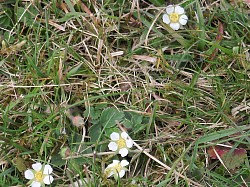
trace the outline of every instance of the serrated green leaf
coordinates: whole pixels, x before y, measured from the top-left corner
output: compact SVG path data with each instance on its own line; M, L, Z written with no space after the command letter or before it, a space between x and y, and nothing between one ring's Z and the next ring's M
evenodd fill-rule
M33 7L31 5L27 11L27 8L19 7L18 7L16 15L17 15L17 20L21 20L19 21L24 22L28 25L29 25L29 26L34 24L35 20L34 18L39 14L39 13L36 8Z
M129 129L129 128L133 128L133 125L131 121L127 119L124 119L122 122L122 123L125 127Z
M108 108L104 110L101 115L100 120L100 125L101 123L104 128L109 128L114 126L118 123L116 122L120 122L124 116L124 113L119 111L115 108Z
M97 107L91 107L87 108L84 112L84 117L90 117L91 119L91 123L93 120L97 120L100 116L102 111L97 109L95 108Z
M65 165L66 161L67 160L63 160L60 155L61 154L55 154L57 155L53 155L51 159L51 163L52 163L57 166L60 167L64 165Z
M95 124L91 126L89 130L90 141L92 142L96 142L98 139L101 133L101 125L99 124Z
M131 121L134 125L138 124L141 124L142 122L143 116L139 114L135 113L131 113L132 119L131 117Z

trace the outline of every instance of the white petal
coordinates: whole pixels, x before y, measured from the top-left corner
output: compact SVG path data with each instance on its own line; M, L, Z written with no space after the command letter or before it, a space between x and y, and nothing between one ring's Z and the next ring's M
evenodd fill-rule
M116 160L113 160L113 163L109 164L106 169L112 168L116 165L119 164L120 161Z
M115 165L121 162L118 160L113 160L113 165Z
M26 170L24 174L26 179L30 179L29 180L34 178L34 172L33 174L32 170Z
M109 164L106 169L106 170L115 166L114 165L113 163L111 164Z
M170 5L166 7L166 10L167 14L170 14L174 12L174 8L176 8L172 5Z
M119 133L115 132L113 132L110 136L111 140L115 141L119 140L120 136Z
M48 175L52 173L53 169L50 165L49 166L48 164L44 166L44 169L43 174L47 174Z
M130 164L129 163L127 160L122 160L121 162L121 166L124 167Z
M122 132L121 135L121 136L123 139L127 139L128 138L128 134L126 132Z
M178 23L171 23L170 26L173 30L178 30L180 28L180 24Z
M33 181L31 185L31 187L41 187L41 183L36 181Z
M115 174L114 171L111 171L108 176L109 177Z
M133 141L131 140L126 140L126 145L129 149L130 148L133 146Z
M170 20L169 15L165 14L163 16L163 22L167 24L171 23L170 22Z
M121 170L119 173L119 177L122 178L125 174L125 170Z
M115 142L111 142L108 144L109 150L116 151L117 151L118 147L118 146Z
M42 168L42 164L40 163L34 163L36 164L32 164L32 168L36 171L40 171Z
M43 180L44 183L47 184L51 184L53 182L54 178L50 175L46 176L45 176Z
M183 14L185 13L183 12L185 12L183 8L177 5L176 7L175 5L175 13L180 14L178 15Z
M128 153L128 149L124 148L123 148L119 150L119 155L120 153L122 157L125 157Z
M185 25L187 23L188 17L185 15L181 15L179 19L179 21L181 25Z

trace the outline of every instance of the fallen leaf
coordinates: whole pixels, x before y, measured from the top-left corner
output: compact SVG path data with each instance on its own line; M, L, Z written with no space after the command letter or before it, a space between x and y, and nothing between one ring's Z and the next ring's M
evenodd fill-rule
M216 146L214 147L209 147L207 151L208 154L210 158L214 159L218 159L217 155L221 156L220 157L224 156L228 151L229 153L230 148L221 146ZM215 152L216 150L216 154Z
M247 157L247 152L245 149L241 148L232 149L232 148L221 146L216 146L212 147L209 147L207 151L208 154L211 159L220 159L216 156L219 156L227 168L227 169L232 170L241 166L244 162Z
M16 167L18 170L18 171L23 172L27 169L27 166L24 164L26 163L24 159L20 157L17 157L13 159L12 162Z

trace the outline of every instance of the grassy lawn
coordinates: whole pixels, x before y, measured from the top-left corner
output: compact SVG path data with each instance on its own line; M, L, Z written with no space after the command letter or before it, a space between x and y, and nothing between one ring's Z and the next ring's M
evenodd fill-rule
M154 0L143 1L135 0L95 0L0 0L0 160L0 187L28 186L35 180L42 184L45 177L49 177L49 186L63 187L122 186L132 187L141 186L163 187L168 186L216 186L221 187L250 186L250 168L249 164L250 148L250 46L250 2L246 0L194 0L174 1ZM173 30L171 24L167 24L163 19L167 5L178 5L183 7L188 18L187 24L183 24L180 29ZM113 169L112 160L127 161L122 168L118 165ZM35 163L42 163L41 171L33 171ZM40 172L49 166L53 169L53 174ZM122 155L119 151L123 145L129 154ZM116 143L118 151L112 150L110 142ZM116 142L114 132L118 133L120 139ZM169 14L172 20L180 15ZM129 147L127 141L133 142L133 146ZM123 139L122 133L130 135ZM27 177L29 171L34 177Z

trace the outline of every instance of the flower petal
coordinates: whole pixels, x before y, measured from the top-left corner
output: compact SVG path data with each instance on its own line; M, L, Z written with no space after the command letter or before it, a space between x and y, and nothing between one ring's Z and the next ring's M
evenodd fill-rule
M115 165L121 162L118 160L113 160L113 165Z
M118 164L119 164L120 161L116 160L113 160L113 163L109 164L105 170L109 170L107 169L112 168L112 170L114 166Z
M108 178L109 177L115 174L115 173L116 172L113 171L109 172Z
M119 150L119 155L120 153L122 157L125 157L128 153L128 149L127 148L123 148Z
M110 136L111 140L115 141L119 140L120 136L119 133L115 132L113 132Z
M121 166L124 167L130 164L129 163L127 160L122 160L121 162Z
M34 178L34 172L33 174L32 170L28 169L29 170L26 170L24 174L26 179L29 179L30 180Z
M167 14L170 14L174 12L175 6L171 5L170 5L166 7L166 10Z
M32 164L32 168L36 171L40 171L42 168L42 164L40 163L34 163L36 164Z
M175 13L180 14L178 15L183 14L184 14L185 11L183 10L185 9L177 5L176 7L175 5Z
M170 20L169 15L165 14L163 16L163 22L167 24L171 23L170 22Z
M131 140L126 140L126 145L129 149L130 148L133 146L133 141Z
M43 182L46 184L51 184L52 183L54 179L51 175L48 175L44 177Z
M126 132L122 132L121 135L121 136L123 139L127 139L128 138L128 134Z
M109 164L106 169L107 171L109 168L113 168L114 167L114 163L110 164Z
M31 185L31 187L41 187L41 183L36 181L33 181Z
M117 151L118 147L118 146L115 142L111 142L108 144L109 150L116 151Z
M125 170L121 170L119 173L119 177L122 178L125 174Z
M49 166L48 164L44 166L44 169L43 174L47 174L48 175L52 173L53 169L50 165Z
M187 23L188 19L189 18L185 15L181 15L179 19L179 23L182 25L185 25Z
M170 23L170 27L174 30L178 30L180 28L180 24L178 23Z

